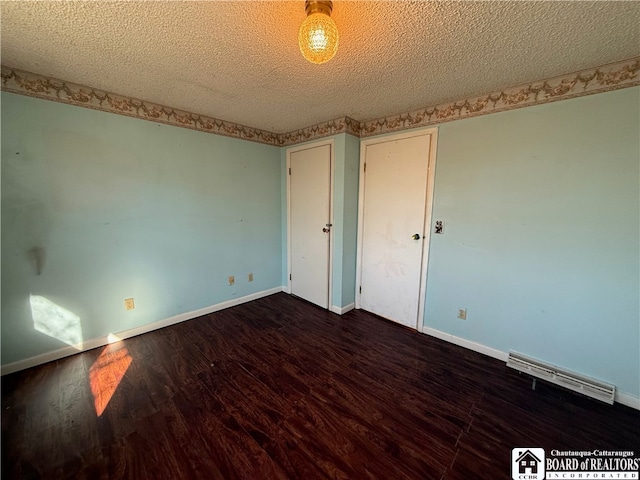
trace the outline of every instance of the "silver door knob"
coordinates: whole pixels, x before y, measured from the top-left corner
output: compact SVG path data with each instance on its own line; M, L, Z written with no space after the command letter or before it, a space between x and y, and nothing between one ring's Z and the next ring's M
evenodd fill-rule
M417 234L412 235L412 239L414 240L418 240L420 239L420 235L416 233Z

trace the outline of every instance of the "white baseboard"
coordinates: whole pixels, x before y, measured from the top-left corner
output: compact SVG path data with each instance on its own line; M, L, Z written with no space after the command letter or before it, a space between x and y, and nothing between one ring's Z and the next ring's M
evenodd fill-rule
M273 288L199 309L170 317L165 319L120 332L110 334L122 340L146 333L221 310L248 302L283 291L284 287ZM85 340L79 348L68 346L49 352L1 366L1 376L29 368L85 351L104 346L110 343L109 335Z
M333 305L330 307L330 311L339 315L342 315L354 309L356 304L352 303L343 307L340 307Z
M627 393L616 391L615 396L615 402L622 404L640 411L640 397L635 396Z
M508 357L508 352L503 352L476 342L470 341L460 337L431 328L422 326L422 333L423 333L448 342L497 359L506 362ZM615 396L615 402L628 406L640 411L640 397L627 393L616 391Z
M479 343L468 340L428 327L423 327L422 333L428 334L429 335L466 348L502 361L506 361L508 357L508 353L497 350Z

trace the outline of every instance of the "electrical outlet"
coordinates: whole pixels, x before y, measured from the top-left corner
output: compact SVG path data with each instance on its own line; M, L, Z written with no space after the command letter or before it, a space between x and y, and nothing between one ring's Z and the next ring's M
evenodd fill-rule
M466 320L467 316L467 309L465 308L463 309L458 309L458 314L457 316L459 319Z
M228 284L231 285L229 286L234 285L235 281L235 280L234 276L229 276L228 279Z
M251 282L255 279L254 278L253 273L249 273L248 276L248 281Z
M127 311L132 310L135 308L134 299L132 298L128 298L124 300L125 308Z

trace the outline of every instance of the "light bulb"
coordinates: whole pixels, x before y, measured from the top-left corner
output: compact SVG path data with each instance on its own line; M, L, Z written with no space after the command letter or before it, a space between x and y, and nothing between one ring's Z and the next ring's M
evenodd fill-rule
M338 32L336 24L331 17L323 13L312 13L305 19L300 28L299 33L299 43L300 51L307 60L313 63L322 64L332 59L337 51L338 43Z

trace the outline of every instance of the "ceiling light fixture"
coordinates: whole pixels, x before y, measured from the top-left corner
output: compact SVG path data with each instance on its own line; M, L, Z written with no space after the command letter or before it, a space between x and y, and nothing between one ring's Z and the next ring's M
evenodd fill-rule
M338 43L338 32L336 24L330 16L332 9L332 1L314 0L305 0L305 10L307 17L302 24L299 31L299 45L302 55L309 61L316 64L322 64L332 59L337 51Z

